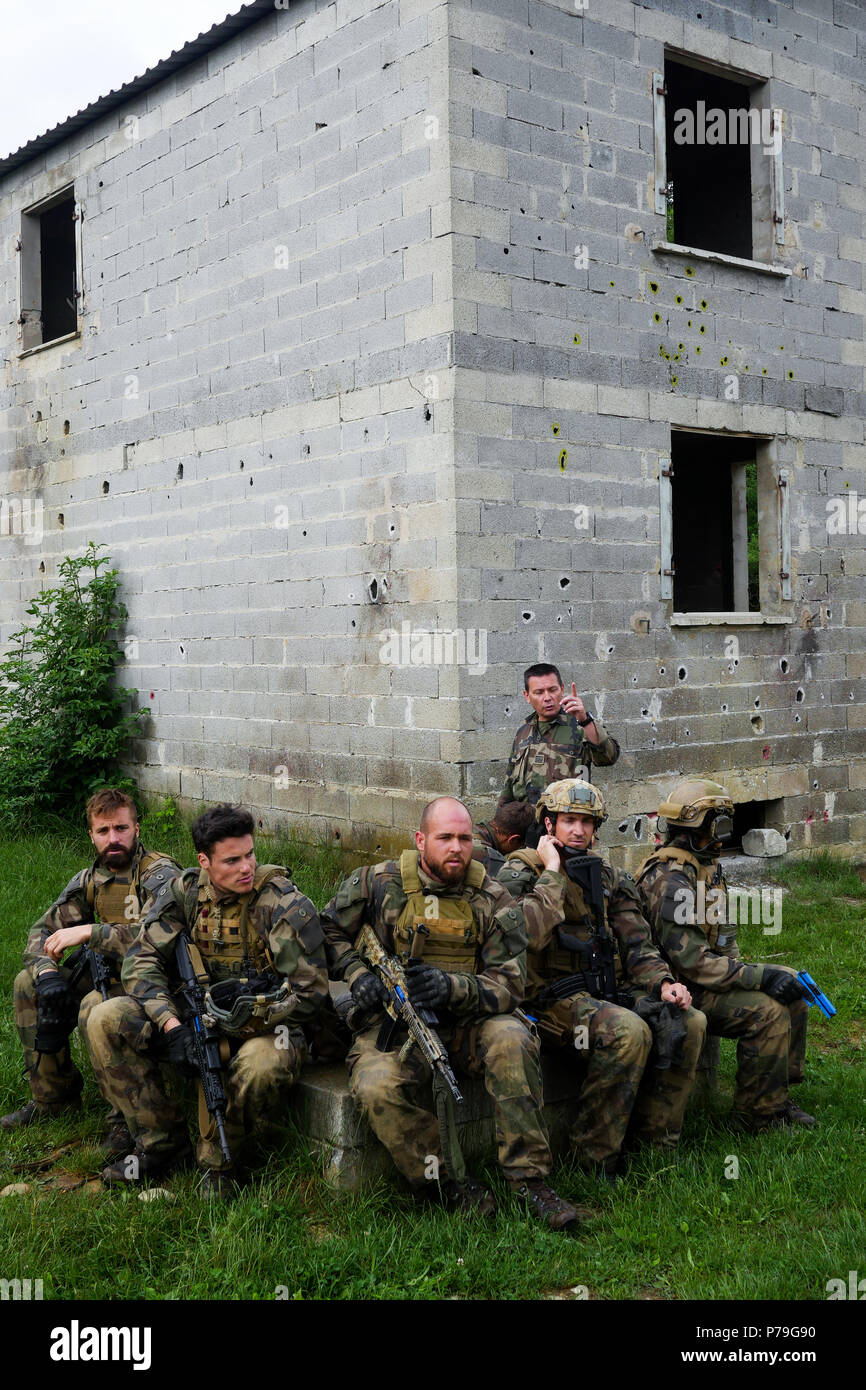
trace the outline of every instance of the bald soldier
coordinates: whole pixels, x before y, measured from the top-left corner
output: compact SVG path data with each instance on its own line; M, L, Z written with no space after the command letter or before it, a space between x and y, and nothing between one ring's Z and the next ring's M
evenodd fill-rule
M424 809L414 846L397 859L359 868L345 880L322 914L331 975L349 986L355 1006L347 1018L355 1039L347 1059L351 1092L416 1195L433 1197L452 1209L491 1215L497 1210L494 1196L480 1181L448 1172L438 1125L427 1099L431 1071L416 1047L407 1046L407 1031L398 1032L389 1051L376 1045L385 1019L386 989L359 946L358 935L368 925L387 953L396 954L404 965L412 1005L436 1012L438 1033L455 1070L482 1076L493 1102L499 1166L512 1192L552 1229L573 1229L578 1221L574 1209L546 1184L552 1158L541 1113L542 1095L538 1041L514 1011L523 996L526 975L524 918L519 907L473 856L473 827L467 808L457 799L439 796Z

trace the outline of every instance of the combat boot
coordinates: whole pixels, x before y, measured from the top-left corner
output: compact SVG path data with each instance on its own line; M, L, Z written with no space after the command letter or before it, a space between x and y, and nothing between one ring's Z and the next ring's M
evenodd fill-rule
M99 1154L107 1159L117 1158L132 1153L134 1149L134 1142L125 1120L121 1118L113 1121L109 1128L106 1138L98 1147Z
M0 1129L9 1131L56 1118L62 1116L77 1113L81 1108L80 1099L58 1107L39 1107L34 1100L29 1100L19 1110L0 1117Z
M789 1098L779 1110L769 1115L757 1117L741 1113L732 1113L729 1123L732 1130L738 1133L757 1134L771 1130L780 1130L791 1126L798 1125L809 1128L817 1127L818 1123L817 1119L801 1109Z
M101 1175L103 1183L107 1186L133 1186L143 1180L159 1177L179 1166L191 1157L191 1150L188 1146L165 1153L149 1154L136 1146L131 1152L117 1158L115 1162L104 1168Z
M486 1217L492 1217L496 1214L497 1206L494 1194L478 1180L468 1175L460 1181L445 1177L440 1184L440 1198L442 1205L447 1208L465 1213L477 1214Z
M239 1185L233 1170L229 1169L217 1169L207 1168L203 1172L199 1186L199 1193L202 1199L210 1201L224 1201L233 1199L239 1193Z
M509 1186L514 1195L526 1204L531 1213L553 1230L562 1230L569 1234L575 1234L579 1226L577 1213L571 1204L557 1195L541 1178L509 1179Z

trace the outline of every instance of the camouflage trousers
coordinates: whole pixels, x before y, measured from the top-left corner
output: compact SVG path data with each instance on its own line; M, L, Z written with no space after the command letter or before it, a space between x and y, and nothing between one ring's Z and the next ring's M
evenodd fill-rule
M57 1054L37 1053L35 1047L38 1020L35 978L31 967L21 970L14 980L13 995L14 1019L23 1050L24 1062L32 1097L38 1106L48 1111L61 1108L78 1100L83 1086L83 1079L72 1058L68 1041ZM76 987L79 1003L77 1026L89 1053L88 1026L91 1013L102 1000L101 993L93 988L87 972ZM109 987L112 998L123 994L121 984L115 983ZM122 1118L112 1106L111 1123ZM61 965L59 974L68 974Z
M539 1042L520 1019L513 1015L501 1015L439 1030L455 1070L483 1076L485 1087L493 1102L498 1164L505 1176L522 1179L548 1175L551 1165L551 1153L542 1116L542 1087ZM446 1170L439 1129L430 1104L430 1071L416 1047L401 1062L399 1044L393 1051L381 1052L376 1049L379 1019L356 1038L347 1058L350 1092L361 1107L379 1141L388 1149L398 1169L416 1189Z
M162 1032L154 1027L138 1000L125 996L101 1003L92 1013L89 1024L89 1043L93 1065L102 1089L123 1114L137 1147L150 1155L171 1154L189 1144L183 1104L168 1095L162 1073L165 1048ZM227 1098L226 1133L233 1156L245 1138L279 1119L307 1055L306 1039L299 1028L289 1032L265 1033L245 1040L226 1038L231 1054L223 1069L223 1083ZM226 1167L213 1124L200 1098L196 1157L200 1167L217 1169Z
M750 1119L767 1117L781 1109L788 1097L789 1080L802 1079L805 1052L807 1005L801 1000L787 1007L758 990L733 989L722 992L695 990L695 1003L706 1016L708 1033L715 1036L735 1038L737 1042L737 1073L732 1115Z
M683 1121L707 1027L703 1015L693 1008L684 1012L687 1031L681 1064L663 1069L654 1065L651 1028L630 1009L581 993L555 1004L540 1020L542 1035L552 1047L574 1047L576 1058L585 1062L586 1071L579 1098L579 1109L569 1136L580 1163L587 1167L613 1160L620 1153L625 1139L648 1142L667 1148L677 1147ZM636 989L635 1003L646 993Z

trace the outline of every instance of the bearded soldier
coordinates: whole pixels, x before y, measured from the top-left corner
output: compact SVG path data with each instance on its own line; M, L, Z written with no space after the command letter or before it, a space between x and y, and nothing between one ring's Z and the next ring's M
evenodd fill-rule
M516 733L499 802L500 807L510 800L526 801L535 806L543 789L556 780L582 776L588 781L590 765L612 766L619 758L619 745L607 732L599 719L587 711L572 682L571 694L566 695L560 672L556 666L540 663L527 668L524 674L524 698L534 711Z
M102 998L83 951L91 951L108 996L121 996L120 973L122 960L136 933L143 905L180 868L171 857L146 850L138 839L139 827L133 798L116 788L105 788L92 795L85 808L89 834L98 854L94 864L75 875L56 902L31 929L21 971L14 982L14 1012L32 1098L18 1110L0 1118L0 1128L11 1130L79 1109L83 1081L71 1057L68 1039L76 1025L86 1043L89 1015ZM109 1133L101 1152L108 1156L127 1151L131 1141L122 1114L114 1106L109 1117ZM75 961L60 962L64 952L76 946Z
M178 945L182 937L197 978L207 987L207 1012L220 1028L226 1100L225 1131L232 1160L240 1140L277 1117L308 1053L307 1032L328 996L324 943L316 907L292 883L285 867L256 864L252 815L240 808L222 804L201 815L191 828L200 868L186 870L159 892L123 965L122 979L129 997L106 1002L93 1011L90 1029L93 1061L102 1085L125 1115L134 1140L134 1151L102 1171L107 1186L137 1183L141 1178L156 1176L186 1159L190 1148L181 1106L166 1095L160 1072L160 1060L172 1061L184 1075L197 1076L192 1028L180 996ZM205 1197L231 1197L236 1187L234 1163L228 1160L200 1100L200 1133L196 1160L204 1171L201 1188Z
M644 860L637 877L638 888L659 947L677 977L694 989L696 1006L706 1015L709 1034L736 1038L738 1067L731 1121L733 1129L751 1132L797 1124L812 1128L818 1121L795 1105L788 1095L789 1083L802 1079L807 1009L804 990L795 972L784 967L750 963L720 952L719 925L728 921L727 890L718 854L732 830L733 802L725 787L705 778L680 782L657 812L666 822L666 842Z
M632 879L590 851L606 814L602 793L581 779L562 779L545 788L535 812L547 827L536 848L514 852L500 873L500 882L522 903L528 931L528 1013L535 1016L545 1045L559 1049L569 1047L588 1063L571 1138L581 1166L605 1180L614 1180L625 1138L672 1148L677 1144L705 1033L704 1016L690 1008L691 993L675 979L653 944Z
M424 1093L432 1074L420 1052L400 1033L391 1051L378 1044L388 993L379 976L371 970L358 934L370 927L384 950L404 962L410 1000L417 1008L436 1011L439 1036L455 1069L482 1075L493 1101L499 1165L514 1194L541 1220L556 1230L575 1227L576 1211L545 1183L552 1159L541 1113L542 1097L538 1041L514 1011L522 997L525 979L525 930L522 912L472 855L472 821L461 801L439 796L424 809L414 849L405 851L398 860L360 868L347 878L322 914L332 977L348 983L356 1008L348 1016L356 1038L347 1058L350 1090L416 1195L436 1197L452 1208L492 1215L497 1207L493 1195L480 1181L449 1171L439 1128Z

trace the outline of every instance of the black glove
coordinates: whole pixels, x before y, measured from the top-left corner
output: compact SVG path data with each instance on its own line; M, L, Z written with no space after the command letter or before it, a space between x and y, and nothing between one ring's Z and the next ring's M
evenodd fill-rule
M382 1008L389 998L388 992L382 981L372 972L368 971L361 975L357 976L350 985L351 994L355 1004L368 1012L374 1012Z
M165 1033L167 1058L178 1070L181 1074L187 1077L197 1077L199 1073L196 1058L192 1028L188 1025L183 1024Z
M60 1052L77 1023L77 1002L65 977L55 971L43 971L36 977L35 986L37 1006L37 1027L33 1048L39 1053L52 1054Z
M447 974L440 969L426 964L420 961L410 961L406 969L410 1000L414 1006L434 1010L447 1004L451 994L451 982Z
M795 975L771 966L764 966L760 989L774 999L783 1004L790 1004L807 996L807 991Z
M683 1060L683 1048L688 1033L683 1011L677 1005L642 997L633 1010L650 1028L653 1035L654 1063L657 1070L669 1069L673 1065L681 1065Z

